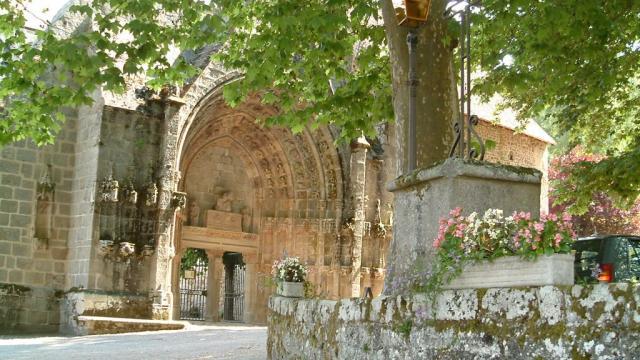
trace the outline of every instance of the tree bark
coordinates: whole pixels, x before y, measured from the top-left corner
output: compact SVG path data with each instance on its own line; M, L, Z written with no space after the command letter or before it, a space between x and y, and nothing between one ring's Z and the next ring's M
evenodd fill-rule
M447 21L444 16L447 0L432 0L430 12L426 23L417 30L418 42L416 51L417 61L417 77L418 81L416 103L417 168L430 166L447 158L453 139L452 125L458 113L456 84L452 64L452 53L450 44L446 41L447 29ZM408 79L409 67L407 39L408 28L398 26L392 0L381 0L383 18L390 54L392 70L393 102L396 124L396 145L398 156L396 175L404 174L408 166L407 146L408 131L409 93Z

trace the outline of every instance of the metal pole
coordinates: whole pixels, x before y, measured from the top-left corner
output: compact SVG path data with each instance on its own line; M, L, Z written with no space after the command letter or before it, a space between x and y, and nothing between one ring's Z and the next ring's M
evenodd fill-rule
M407 40L409 56L409 68L408 81L410 93L409 104L409 120L408 143L408 171L410 172L416 169L416 119L416 93L418 82L416 71L416 48L418 41L418 36L415 30L411 28L407 35Z
M463 14L463 23L462 25L464 28L466 39L466 53L465 57L466 65L466 111L468 124L467 127L467 145L466 156L471 157L471 152L472 148L471 141L472 138L471 129L473 125L471 123L471 87L470 76L471 62L470 29L469 6L467 5Z
M459 158L464 159L467 145L466 146L465 125L464 119L465 107L465 39L466 41L464 24L465 22L465 14L463 11L461 14L461 31L460 42L461 40L460 49L460 114L458 122L461 136L458 150L458 154Z

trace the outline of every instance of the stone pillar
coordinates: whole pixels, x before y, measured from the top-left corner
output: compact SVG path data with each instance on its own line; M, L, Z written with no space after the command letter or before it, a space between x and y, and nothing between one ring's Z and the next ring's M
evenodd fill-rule
M418 266L429 268L434 254L433 241L437 236L440 218L447 217L451 209L462 207L465 215L475 211L482 214L489 208L503 209L505 217L515 211L531 212L533 216L539 216L540 208L540 185L541 173L535 169L471 162L451 158L439 165L417 170L413 173L394 180L388 187L394 193L395 213L393 228L393 239L389 251L385 281L384 294L394 294L402 289L393 288L390 284L403 284L414 269Z
M244 310L243 321L248 324L254 323L256 319L256 312L257 280L257 271L256 273L257 265L257 255L244 256L245 266L245 279Z
M352 196L353 200L352 204L354 212L353 235L351 270L351 288L350 297L360 297L361 288L361 273L362 251L362 242L364 230L365 212L366 157L367 150L370 146L364 136L361 136L351 144L350 175Z
M184 253L186 249L182 249L179 251L177 251L176 255L173 259L172 266L172 272L171 276L172 282L172 299L174 299L171 307L172 311L170 313L169 318L175 320L179 320L181 307L180 300L180 271L181 260Z
M222 259L223 253L218 251L207 250L208 264L206 311L205 310L206 317L206 321L215 322L220 321L219 315L220 313L219 305L220 301L220 283L222 275L222 271L224 271Z
M156 245L156 250L153 257L149 281L149 292L152 302L152 319L168 319L172 302L171 281L170 277L172 261L175 254L175 248L173 243L174 225L176 217L174 208L171 203L180 178L180 172L176 169L177 159L177 146L179 126L179 116L177 116L179 109L184 103L170 95L166 100L163 100L165 124L163 137L160 149L164 150L160 156L162 163L158 176L158 182L159 188L157 208L157 228L155 237Z

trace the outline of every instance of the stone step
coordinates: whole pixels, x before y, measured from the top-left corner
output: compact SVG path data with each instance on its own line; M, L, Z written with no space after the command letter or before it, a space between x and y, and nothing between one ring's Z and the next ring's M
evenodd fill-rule
M123 318L92 316L78 316L77 322L81 335L88 335L111 334L121 333L166 330L180 330L185 328L188 324L187 322L177 321L155 320Z

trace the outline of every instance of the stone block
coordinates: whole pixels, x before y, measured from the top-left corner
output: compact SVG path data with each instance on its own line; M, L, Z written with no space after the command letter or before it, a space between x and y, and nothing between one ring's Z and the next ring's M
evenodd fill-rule
M22 163L20 167L20 172L24 177L29 178L33 178L33 166L32 164Z
M9 272L8 281L11 283L22 283L23 279L23 271L21 270L10 270Z
M18 173L20 168L20 164L16 162L4 159L0 159L0 172L12 173L14 174Z
M33 206L31 202L20 202L19 205L18 213L24 215L32 215L33 211Z
M31 163L35 163L37 159L36 151L29 149L18 149L16 150L15 159L17 160L26 162Z
M51 261L44 261L40 260L35 262L35 269L36 271L47 272L51 272L53 269L53 265Z
M65 271L65 263L63 262L55 262L54 265L54 272L57 273L64 273Z
M4 228L0 228L0 241L19 242L20 240L20 229L16 228L12 228L2 227Z
M5 186L0 186L0 198L3 199L12 199L13 197L13 190L11 187Z
M551 256L540 256L534 261L528 261L517 256L501 257L490 262L486 261L466 266L460 276L454 279L443 288L450 289L520 287L525 286L566 285L574 285L574 256L570 254L555 254Z
M1 184L13 187L16 187L21 185L22 178L20 176L12 174L3 174L0 181Z
M30 246L24 244L14 243L12 245L12 253L14 256L23 257L28 257L31 255Z
M33 260L31 258L21 257L17 257L16 260L16 267L19 269L27 270L31 268L33 264Z
M451 209L462 207L465 213L477 212L482 213L491 208L502 209L506 215L516 211L531 212L536 218L539 214L540 204L540 189L541 173L534 169L510 167L500 165L471 163L456 159L448 159L444 163L431 167L417 170L411 174L400 177L389 184L388 189L394 193L394 211L393 241L390 247L390 258L394 259L393 267L387 272L385 279L385 292L390 293L393 283L403 283L404 279L410 277L416 263L421 263L426 266L431 263L434 252L433 241L437 236L440 218L447 217Z
M9 224L10 218L10 214L4 213L0 213L0 226L8 226Z
M48 313L45 311L29 311L28 314L28 321L30 325L38 325L47 324L48 320Z
M8 282L8 270L0 268L0 282Z
M22 182L21 187L27 189L34 189L37 187L35 181L23 178Z
M30 189L15 189L14 194L14 199L17 200L28 201L32 201L35 199L35 195L34 190Z
M0 202L0 211L7 213L17 213L18 211L18 203L17 201L9 200L3 200L1 201Z
M65 248L52 248L51 251L51 256L53 259L60 260L64 260L67 258L68 250Z
M43 273L29 271L31 272L26 272L24 278L24 282L31 285L44 285L45 281L45 274Z
M15 157L16 151L15 147L11 146L5 146L1 148L0 149L0 156L5 159L14 159Z
M31 216L16 214L11 214L10 222L10 226L15 227L23 228L27 227L31 225Z
M206 227L221 230L242 232L242 215L234 213L222 211L212 210L208 210L207 213L206 223Z

